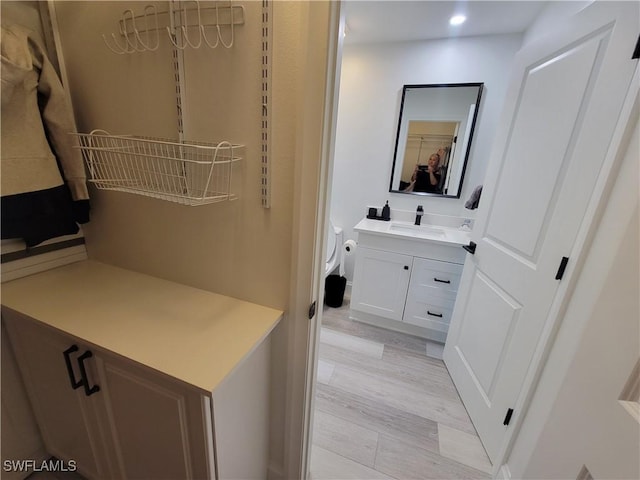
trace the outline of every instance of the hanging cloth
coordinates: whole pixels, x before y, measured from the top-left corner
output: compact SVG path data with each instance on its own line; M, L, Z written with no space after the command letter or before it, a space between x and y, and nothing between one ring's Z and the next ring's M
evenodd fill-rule
M69 109L64 90L55 70L33 33L20 25L2 26L0 43L1 57L1 138L0 150L1 193L1 238L23 238L29 247L48 239L63 235L77 233L79 229L76 223L86 223L89 219L89 199L84 168L80 151L73 148L77 141L69 133L75 130L73 116Z

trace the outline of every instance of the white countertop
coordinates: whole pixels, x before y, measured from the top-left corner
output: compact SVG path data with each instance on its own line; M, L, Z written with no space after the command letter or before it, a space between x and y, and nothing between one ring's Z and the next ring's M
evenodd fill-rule
M469 244L470 238L470 230L462 230L455 228L437 225L432 225L426 224L419 226L415 226L412 222L397 221L393 220L389 221L383 221L364 218L354 228L355 231L371 234L405 239L422 242L431 242L443 245L456 246Z
M260 344L279 322L283 315L281 311L89 260L75 263L2 284L2 305L87 342L120 355L185 382L205 392L212 392L229 373Z

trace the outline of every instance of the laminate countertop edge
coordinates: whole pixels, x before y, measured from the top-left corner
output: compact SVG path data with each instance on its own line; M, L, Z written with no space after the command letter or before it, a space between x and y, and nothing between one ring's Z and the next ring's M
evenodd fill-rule
M213 392L267 337L283 317L282 311L90 260L85 260L8 282L2 284L2 305L52 328L181 381L203 392Z

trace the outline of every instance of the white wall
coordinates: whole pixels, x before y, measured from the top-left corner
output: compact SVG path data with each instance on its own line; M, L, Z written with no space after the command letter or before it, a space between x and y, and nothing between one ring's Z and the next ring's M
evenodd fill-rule
M368 205L382 207L387 199L392 209L415 211L417 205L423 205L426 213L474 218L475 212L464 208L464 204L475 187L482 183L494 133L501 111L512 59L521 44L521 35L496 35L491 36L404 43L363 45L345 45L343 55L332 189L331 217L335 225L344 228L345 240L357 238L352 229L365 215ZM468 164L460 199L453 199L388 193L402 92L404 84L472 83L484 82L484 89ZM352 256L346 261L347 279L353 279Z
M542 37L548 32L555 29L561 28L566 18L576 14L594 2L596 0L583 0L561 1L549 1L538 15L535 20L529 27L524 34L522 45L526 45L537 38Z

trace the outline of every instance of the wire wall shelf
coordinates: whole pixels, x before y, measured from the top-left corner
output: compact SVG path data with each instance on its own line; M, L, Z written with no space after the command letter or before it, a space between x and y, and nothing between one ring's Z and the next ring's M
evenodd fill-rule
M90 175L89 181L99 189L131 193L191 206L201 205L238 199L231 191L233 164L241 160L241 156L244 146L224 141L216 144L196 142L178 142L167 139L122 135L112 135L102 130L95 130L90 133L75 133Z

